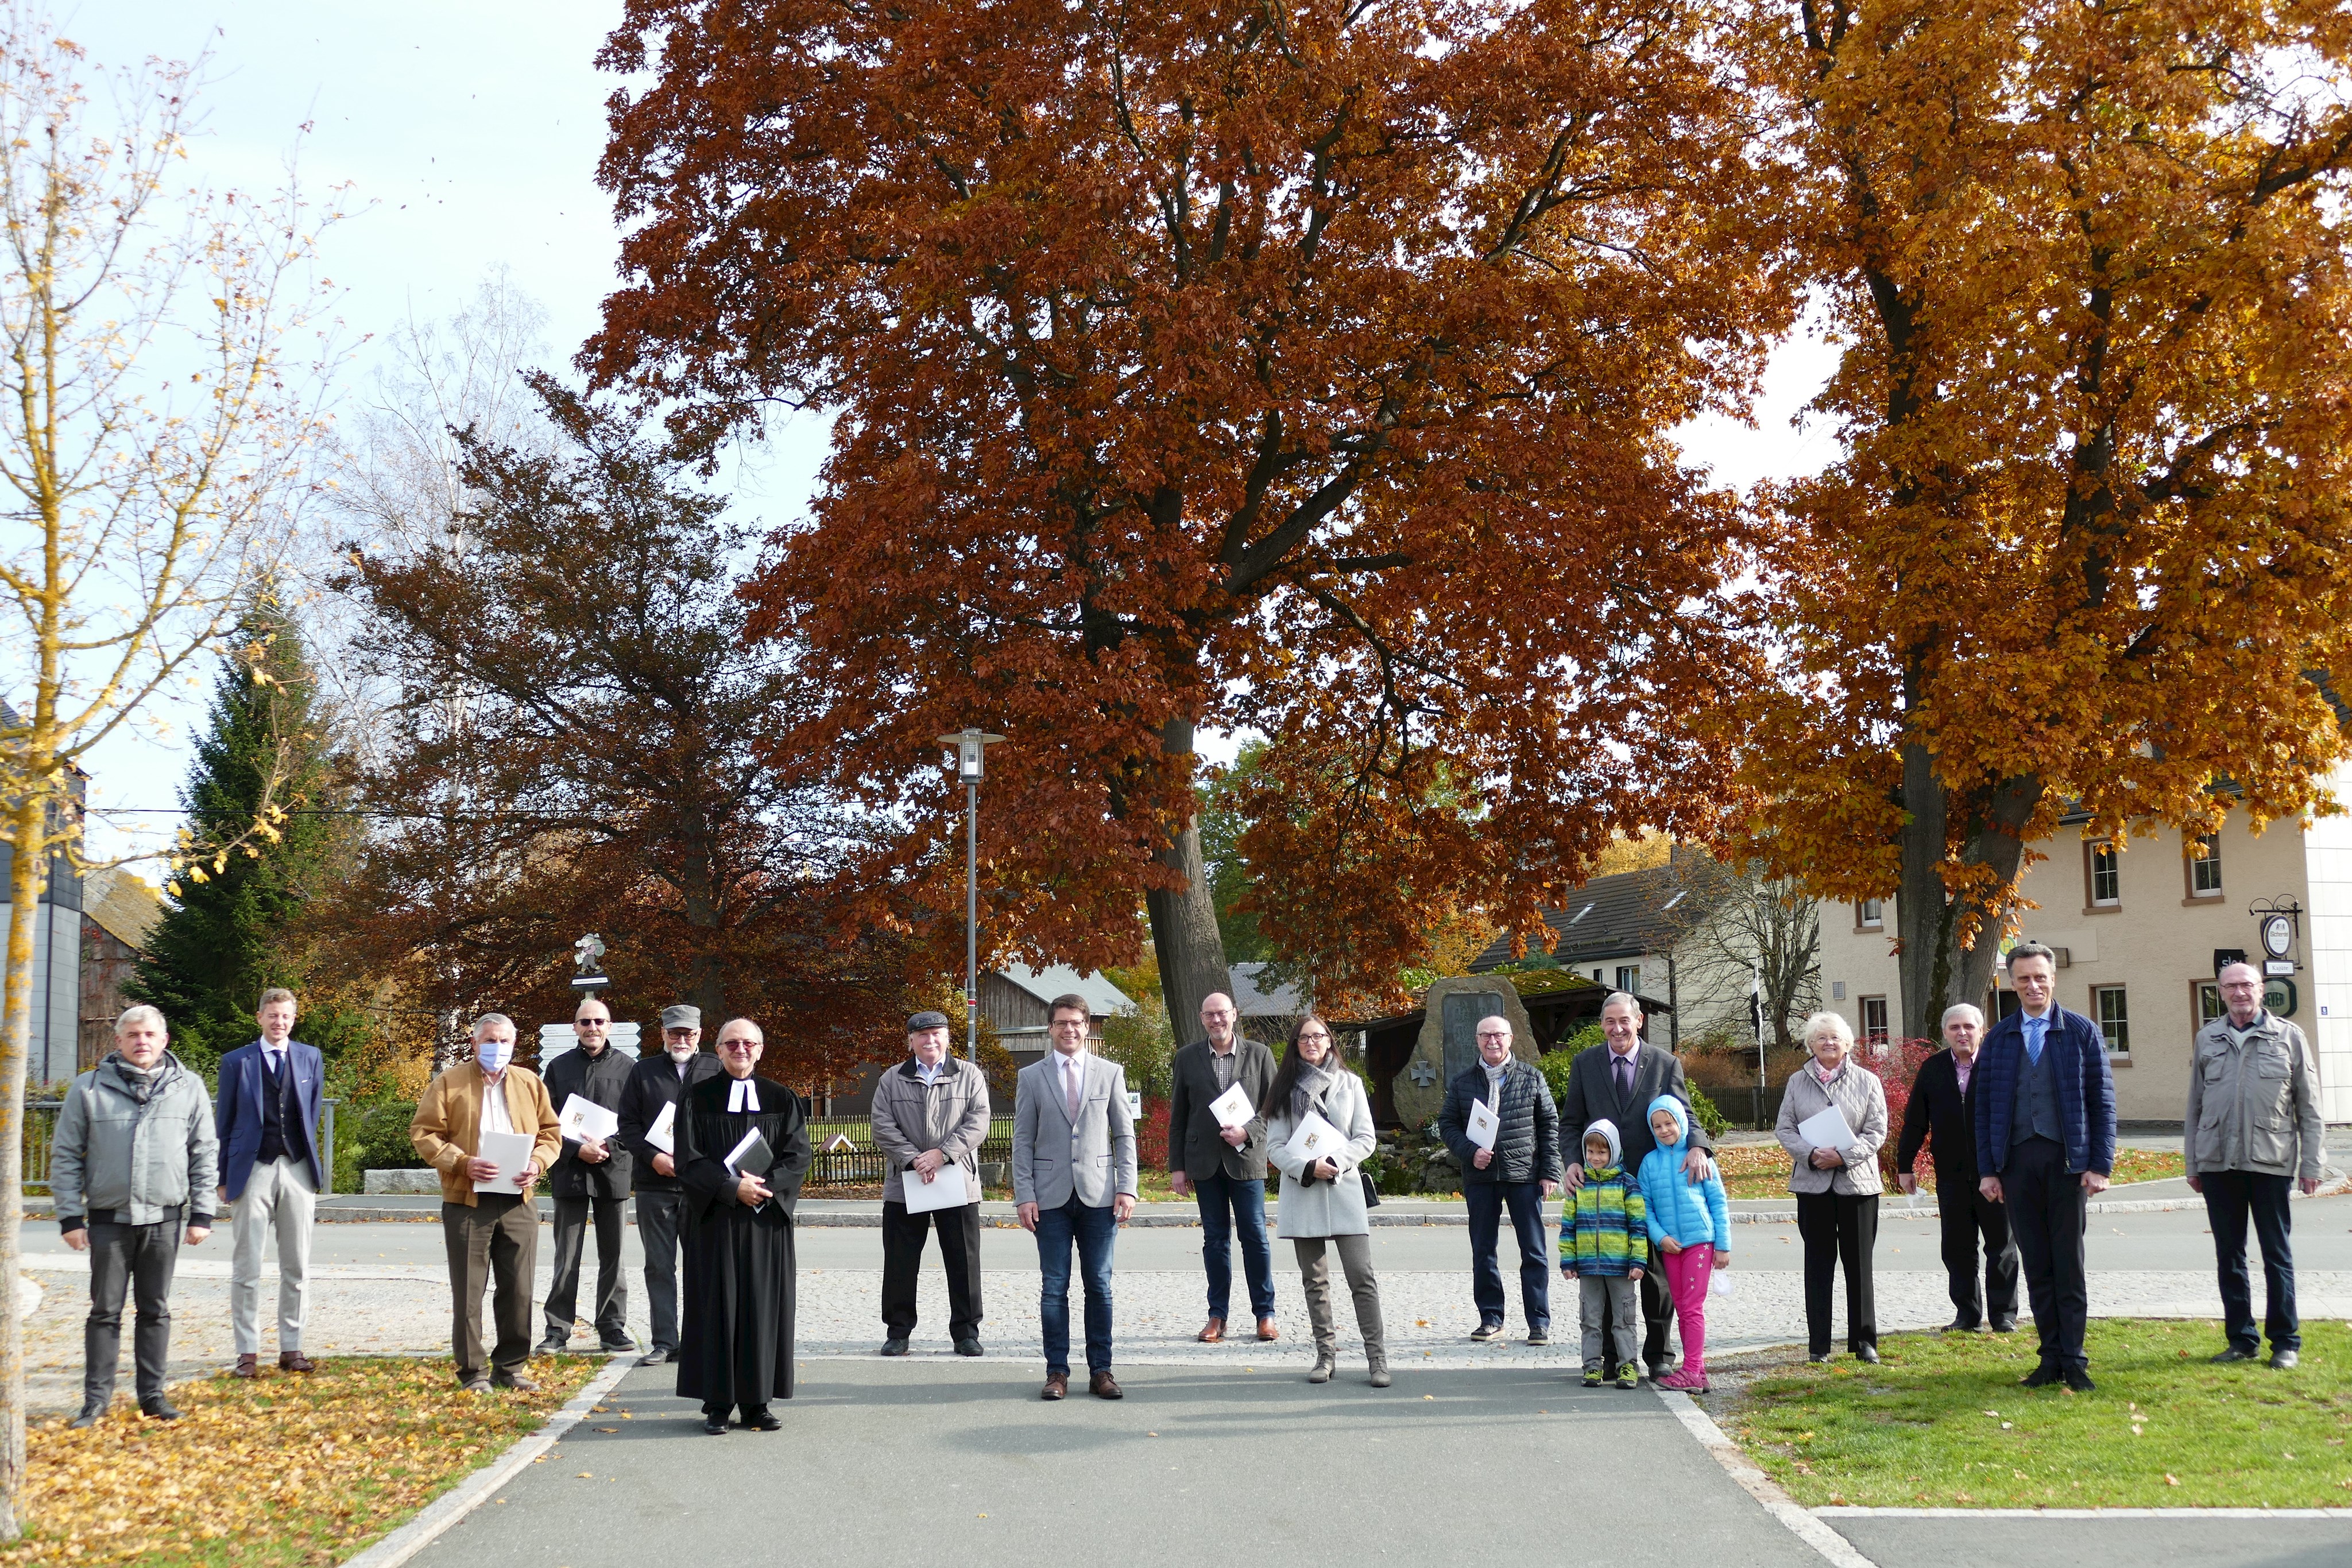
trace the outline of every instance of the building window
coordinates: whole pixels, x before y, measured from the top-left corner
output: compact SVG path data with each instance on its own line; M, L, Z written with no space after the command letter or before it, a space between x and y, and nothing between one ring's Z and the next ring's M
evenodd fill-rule
M1867 899L1859 902L1856 905L1856 929L1870 929L1884 928L1884 900Z
M2208 833L2191 841L2189 845L2189 895L2193 898L2220 897L2222 893L2221 860L2217 834Z
M1639 995L1642 973L1640 965L1616 967L1616 989L1629 994Z
M2196 1028L2200 1030L2208 1024L2225 1014L2226 1009L2217 983L2204 980L2194 985L2196 1010Z
M2125 987L2096 987L2092 989L2093 1013L2105 1038L2106 1047L2111 1053L2125 1054L2129 1052L2129 1027Z
M2111 842L2101 841L2086 846L2089 904L2095 908L2112 908L2119 906L2120 899L2118 852Z
M2014 990L2004 988L1995 990L1990 1010L1995 1023L2021 1011L2021 1001Z
M1885 996L1860 998L1862 1043L1875 1054L1883 1054L1890 1040L1887 999Z

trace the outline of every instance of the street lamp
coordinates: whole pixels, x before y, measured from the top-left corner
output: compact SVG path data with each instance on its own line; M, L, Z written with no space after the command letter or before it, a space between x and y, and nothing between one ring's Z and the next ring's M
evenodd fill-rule
M967 787L967 984L965 989L968 1053L977 1062L977 936L976 812L978 787L984 775L984 748L1007 737L970 727L938 738L938 743L953 750L958 779Z

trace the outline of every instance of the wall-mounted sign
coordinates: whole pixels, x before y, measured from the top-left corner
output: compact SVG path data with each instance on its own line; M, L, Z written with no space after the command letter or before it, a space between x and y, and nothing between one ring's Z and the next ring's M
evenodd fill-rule
M2296 1011L2299 998L2296 986L2292 979L2274 977L2267 981L2264 991L2264 1005L2267 1010L2280 1018L2293 1018Z
M2264 917L2260 924L2261 941L2265 951L2273 958L2285 958L2292 950L2294 934L2294 922L2285 913L2273 913Z

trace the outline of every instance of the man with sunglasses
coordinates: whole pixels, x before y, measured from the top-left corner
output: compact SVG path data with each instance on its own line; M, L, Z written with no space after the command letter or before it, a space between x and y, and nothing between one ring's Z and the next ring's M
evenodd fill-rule
M674 1005L662 1009L663 1051L646 1054L631 1071L618 1107L618 1140L631 1155L636 1223L645 1259L645 1278L651 1321L651 1347L639 1364L658 1365L675 1357L679 1341L678 1261L681 1216L686 1199L676 1167L674 1131L663 1130L658 1143L654 1135L667 1108L676 1106L693 1085L723 1071L716 1056L700 1051L700 1011L696 1006Z

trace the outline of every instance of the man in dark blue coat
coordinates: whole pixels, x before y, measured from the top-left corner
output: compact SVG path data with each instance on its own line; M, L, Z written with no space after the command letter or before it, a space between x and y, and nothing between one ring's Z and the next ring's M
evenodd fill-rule
M1559 1186L1562 1176L1557 1108L1541 1072L1512 1052L1513 1026L1505 1016L1489 1016L1475 1025L1480 1062L1450 1082L1438 1122L1439 1134L1462 1167L1474 1270L1474 1297L1481 1321L1471 1339L1489 1343L1503 1336L1506 1291L1497 1252L1502 1214L1507 1206L1519 1256L1522 1307L1530 1345L1549 1344L1549 1281L1553 1260L1540 1207ZM1491 1145L1480 1146L1468 1135L1474 1106L1483 1105L1498 1118Z
M2021 943L2011 951L2006 966L2021 1009L1996 1025L1983 1041L1970 1094L1980 1193L2007 1205L2040 1340L2040 1364L2021 1382L2036 1387L2061 1382L2078 1393L2093 1389L2086 1355L2087 1284L2084 1241L2088 1198L2108 1186L2116 1139L2114 1089L2104 1034L2092 1019L2054 1004L2055 953L2039 943Z
M278 1367L303 1374L315 1369L299 1346L307 1314L307 1271L316 1195L328 1186L319 1140L323 1072L321 1052L289 1037L299 1006L292 991L276 988L263 991L256 1009L260 1039L228 1052L221 1059L214 1118L220 1148L220 1198L231 1206L233 1233L230 1296L236 1377L258 1376L260 1280L267 1242L275 1234L278 1256Z

